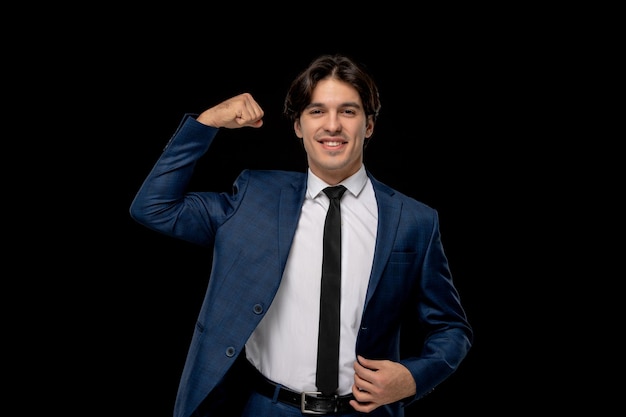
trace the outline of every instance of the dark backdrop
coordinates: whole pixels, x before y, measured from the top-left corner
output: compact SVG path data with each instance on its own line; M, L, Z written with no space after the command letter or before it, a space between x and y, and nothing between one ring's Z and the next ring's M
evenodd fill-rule
M67 294L57 306L62 316L53 320L60 360L45 361L56 369L51 375L74 373L72 393L88 404L118 415L170 416L181 371L209 276L210 253L193 245L159 235L130 220L128 212L131 200L186 112L198 112L238 93L251 92L266 112L264 128L220 132L213 148L200 162L191 189L227 191L242 168L306 169L305 156L289 123L281 115L284 94L292 78L319 53L345 52L368 66L379 84L382 108L374 136L365 153L365 164L377 179L439 210L442 236L455 281L475 332L475 344L461 368L427 397L410 407L407 417L440 415L463 410L493 415L535 407L534 402L548 397L554 377L544 369L533 387L521 389L519 380L538 373L532 370L539 320L534 302L519 308L534 277L526 274L530 255L517 239L534 228L529 219L536 208L528 203L535 192L530 187L527 173L541 163L531 159L537 114L530 115L526 103L537 92L536 57L529 61L523 41L516 36L503 37L468 25L420 32L408 25L401 34L384 33L376 43L347 32L331 36L313 31L288 42L281 36L268 38L255 31L234 39L210 26L200 35L185 37L154 21L152 30L126 28L116 39L99 37L73 55L71 109L58 124L79 140L71 143L71 166L60 167L64 187L73 198L68 205L57 193L51 201L72 219L72 252L56 259L72 279L53 281L54 290ZM53 227L65 237L69 231L57 220Z

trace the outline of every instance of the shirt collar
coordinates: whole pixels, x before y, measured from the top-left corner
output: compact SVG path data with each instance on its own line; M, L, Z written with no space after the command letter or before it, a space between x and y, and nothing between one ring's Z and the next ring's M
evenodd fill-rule
M358 196L365 186L368 179L364 165L362 164L359 170L351 176L340 182L340 184L345 186L349 192L355 196ZM322 190L330 185L326 183L314 174L312 172L309 167L308 171L307 184L307 197L313 199L317 197L322 191Z

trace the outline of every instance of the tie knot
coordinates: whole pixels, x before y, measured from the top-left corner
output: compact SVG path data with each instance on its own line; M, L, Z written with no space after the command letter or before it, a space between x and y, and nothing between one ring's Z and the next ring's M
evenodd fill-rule
M336 186L331 186L324 189L323 191L330 199L334 199L341 198L346 189L343 185L338 185Z

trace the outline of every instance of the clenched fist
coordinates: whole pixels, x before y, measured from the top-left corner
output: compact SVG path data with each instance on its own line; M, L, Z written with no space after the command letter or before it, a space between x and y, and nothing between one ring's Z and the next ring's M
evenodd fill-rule
M262 126L264 113L262 109L259 105L249 93L243 93L222 102L204 111L198 116L197 121L206 125L218 128L238 128L246 126L258 128Z

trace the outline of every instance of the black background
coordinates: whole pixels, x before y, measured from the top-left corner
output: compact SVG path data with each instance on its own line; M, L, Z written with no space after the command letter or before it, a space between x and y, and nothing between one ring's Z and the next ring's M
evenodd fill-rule
M560 231L543 229L535 222L539 212L557 218L561 213L549 205L560 184L557 178L541 176L552 162L555 143L548 138L554 129L552 110L562 74L553 40L537 39L526 22L516 22L514 31L509 20L464 20L464 13L396 17L385 22L320 16L318 21L253 25L234 16L207 15L183 9L172 14L113 12L108 25L91 27L89 20L57 37L37 103L63 115L44 125L52 139L45 146L64 154L63 163L49 160L30 182L53 187L46 204L52 207L38 245L56 256L45 257L45 266L63 273L39 287L36 294L45 300L44 325L36 336L43 352L41 368L50 367L39 383L49 391L58 388L60 375L71 382L55 400L64 408L68 397L81 399L80 413L93 407L117 415L170 416L191 335L208 280L211 254L200 248L151 232L133 221L128 213L131 200L186 112L198 112L236 94L250 91L266 112L263 128L223 131L200 164L190 189L227 191L242 168L305 169L305 156L289 123L281 115L284 94L293 77L320 53L346 52L369 67L379 85L382 107L374 135L365 153L365 164L377 179L439 210L443 241L455 281L475 333L475 344L461 368L431 394L410 407L406 417L444 415L448 412L469 411L495 415L533 409L556 398L554 389L563 377L564 361L555 360L546 368L542 358L555 358L560 349L550 341L571 312L545 313L543 299L551 284L537 265L554 247L549 244Z

